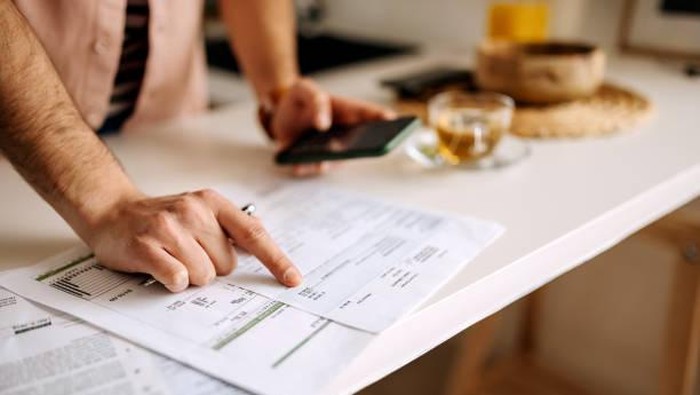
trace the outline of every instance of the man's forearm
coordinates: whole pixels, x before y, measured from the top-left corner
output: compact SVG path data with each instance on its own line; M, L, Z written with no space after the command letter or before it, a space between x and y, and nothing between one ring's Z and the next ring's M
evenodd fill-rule
M0 52L2 56L0 63L0 149L24 178L32 185L34 189L62 215L78 234L85 239L89 232L89 223L99 217L111 204L131 194L137 193L131 183L109 151L83 120L61 82L47 55L28 24L10 0L0 0Z
M296 51L296 41L294 9L292 0L220 0L220 7L222 18L229 30L229 35L239 60L247 77L251 82L259 98L268 94L273 90L291 85L299 76Z

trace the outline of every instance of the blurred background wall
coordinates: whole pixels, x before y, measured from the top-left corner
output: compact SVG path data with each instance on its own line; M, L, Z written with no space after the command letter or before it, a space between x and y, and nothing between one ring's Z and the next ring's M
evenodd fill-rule
M489 2L485 0L380 0L328 0L323 3L326 10L326 18L322 23L325 28L331 31L365 37L444 46L471 48L484 37L487 11ZM566 38L585 38L610 48L614 44L617 31L617 24L623 4L623 0L553 0L552 5L551 32L553 37Z

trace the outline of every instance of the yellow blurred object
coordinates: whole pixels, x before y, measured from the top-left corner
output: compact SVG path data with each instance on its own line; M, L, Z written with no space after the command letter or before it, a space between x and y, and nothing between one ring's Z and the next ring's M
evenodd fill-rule
M488 36L492 39L522 42L542 41L547 39L549 23L549 5L547 1L494 1L489 8Z

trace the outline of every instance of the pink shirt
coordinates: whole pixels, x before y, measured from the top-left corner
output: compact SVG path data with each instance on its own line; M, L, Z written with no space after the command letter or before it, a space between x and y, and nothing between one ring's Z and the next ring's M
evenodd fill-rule
M65 86L87 123L94 128L100 127L106 117L115 76L118 68L124 32L125 13L127 0L15 0L16 6L26 18L46 50ZM205 110L207 103L206 80L206 67L203 46L202 23L203 5L202 0L150 0L149 53L141 90L134 113L124 126L124 130L140 124L198 113Z

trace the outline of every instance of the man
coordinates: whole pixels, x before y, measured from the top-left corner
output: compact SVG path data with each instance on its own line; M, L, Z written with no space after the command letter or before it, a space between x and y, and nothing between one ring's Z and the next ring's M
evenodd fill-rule
M18 171L92 249L105 266L122 271L149 273L174 293L192 285L205 285L217 275L230 274L237 262L232 242L253 253L281 283L293 287L301 282L301 274L256 219L248 216L214 191L205 190L164 197L148 197L136 188L94 131L108 132L204 111L206 103L204 59L201 40L202 0L0 0L0 149ZM310 80L299 77L295 53L293 6L289 0L222 0L219 7L233 46L260 103L261 124L280 149L291 142L306 128L328 129L332 122L350 123L393 116L381 107L328 95ZM323 171L324 164L294 169L299 175Z

